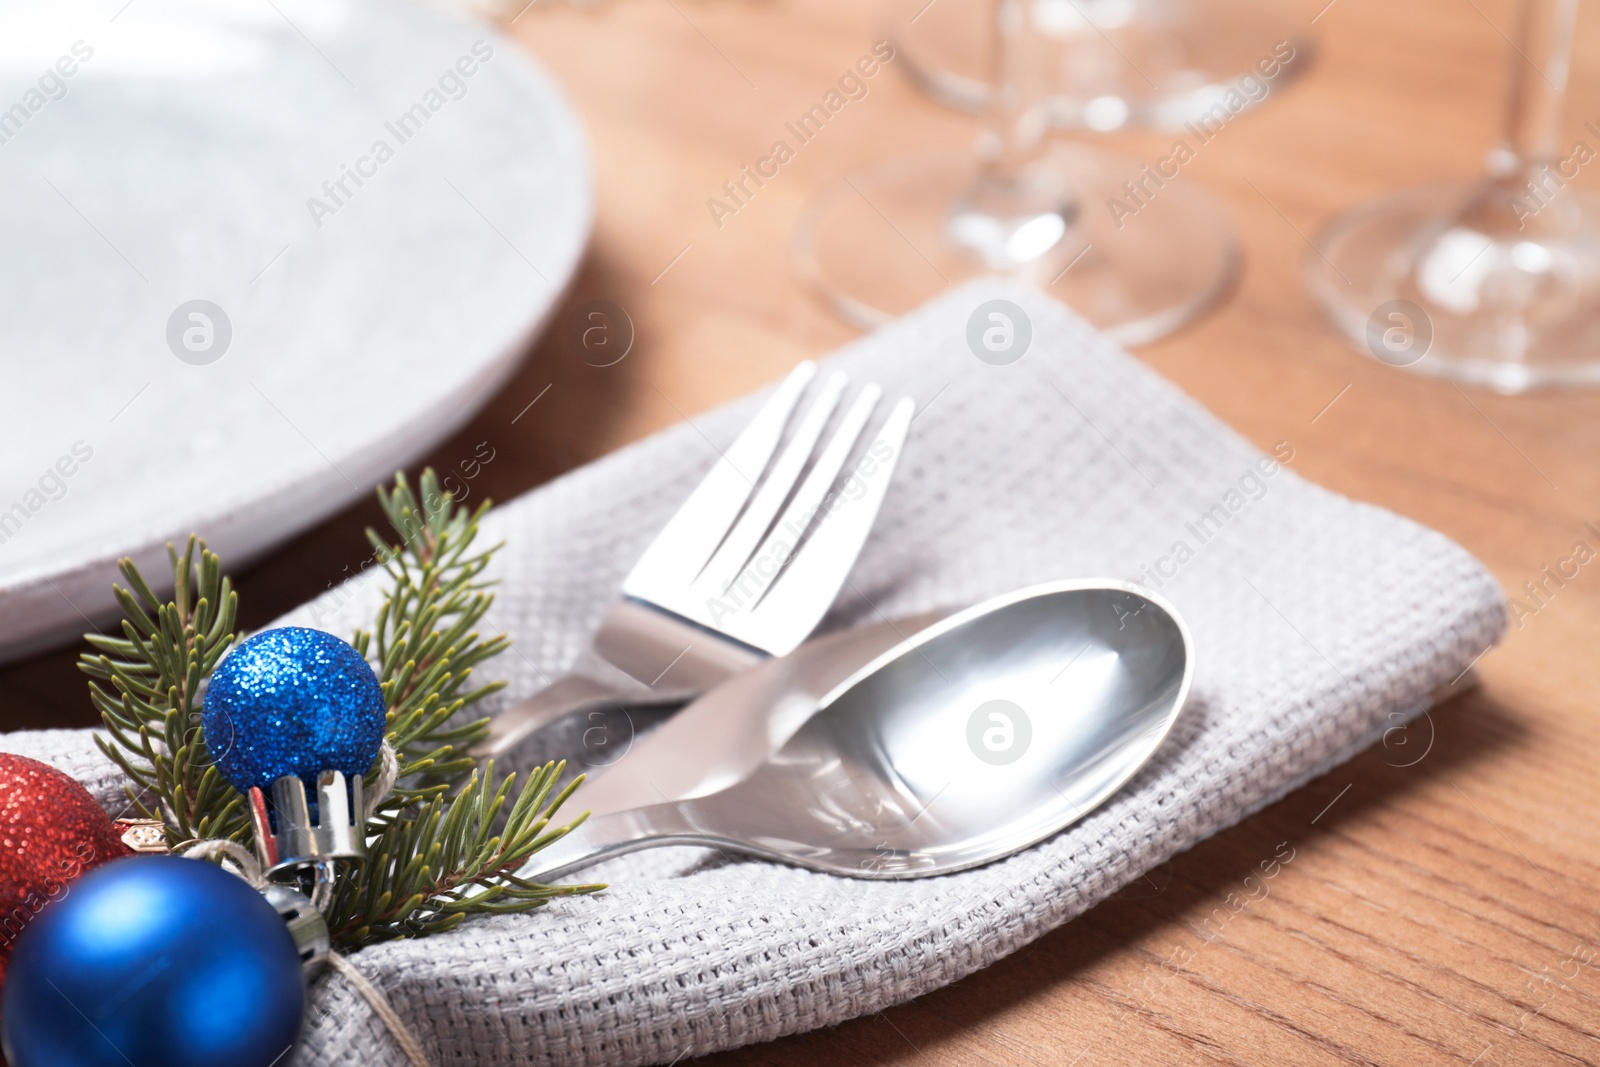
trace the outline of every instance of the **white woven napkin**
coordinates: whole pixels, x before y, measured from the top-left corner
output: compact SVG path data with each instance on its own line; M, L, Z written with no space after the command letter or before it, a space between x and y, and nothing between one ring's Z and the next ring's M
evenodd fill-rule
M1072 829L1011 859L961 875L896 883L856 881L677 849L609 864L610 890L526 915L476 919L447 936L374 946L354 957L442 1064L654 1064L827 1025L904 1001L977 970L1076 916L1142 872L1243 818L1369 745L1458 675L1503 632L1502 593L1479 563L1443 535L1313 486L1292 473L1293 440L1270 462L1192 401L1060 307L1028 291L986 281L963 287L832 357L831 363L923 405L882 516L826 628L962 603L1046 579L1110 574L1157 585L1188 618L1199 652L1193 696L1166 744L1126 789ZM754 411L751 397L615 453L496 510L485 535L508 542L495 568L503 584L486 629L504 628L517 644L500 662L515 700L574 662L641 549ZM338 979L320 983L300 1065L400 1065L401 1054L365 1005ZM0 747L46 758L85 781L106 804L119 807L117 774L77 731L0 737ZM1025 357L1006 367L980 362L968 344L968 321L979 304L1001 297L1025 308L1033 336ZM344 634L370 619L378 587L364 577L291 618Z

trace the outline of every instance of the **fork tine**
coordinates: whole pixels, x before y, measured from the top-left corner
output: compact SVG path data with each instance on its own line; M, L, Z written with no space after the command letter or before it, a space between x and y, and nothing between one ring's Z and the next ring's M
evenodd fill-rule
M880 431L849 477L860 481L864 492L854 500L840 495L838 508L829 508L794 553L753 613L752 621L761 638L761 646L778 656L791 652L808 636L833 604L873 526L903 450L916 405L909 397L898 400ZM770 624L781 619L781 627Z
M751 610L759 606L780 575L784 564L800 544L819 513L882 395L882 388L872 382L865 387L847 413L792 500L759 549L744 560L737 582L743 589L747 577L755 578L753 588L757 591ZM763 574L762 563L768 564Z
M695 588L711 596L721 595L738 576L793 489L841 398L848 381L847 375L836 371L826 381L821 392L805 415L766 479L729 535L694 583Z
M818 371L815 362L805 361L797 365L652 542L624 582L624 593L650 601L668 597L686 586L685 573L695 575L714 552L734 522L776 450L786 425L806 388Z

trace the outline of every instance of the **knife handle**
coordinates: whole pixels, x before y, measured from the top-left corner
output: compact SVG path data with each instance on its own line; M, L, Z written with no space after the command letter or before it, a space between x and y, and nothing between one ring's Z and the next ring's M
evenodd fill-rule
M635 684L627 687L610 683L579 673L573 673L562 677L524 700L502 711L491 719L489 737L472 752L479 761L491 758L502 762L524 742L538 732L571 715L599 707L638 707L666 700Z

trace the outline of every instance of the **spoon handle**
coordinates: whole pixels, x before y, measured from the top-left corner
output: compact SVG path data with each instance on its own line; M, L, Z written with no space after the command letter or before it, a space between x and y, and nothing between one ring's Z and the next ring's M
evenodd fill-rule
M632 809L588 820L570 834L534 855L518 873L518 877L547 884L575 871L633 851L672 845L695 845L713 848L721 842L693 826L690 800Z

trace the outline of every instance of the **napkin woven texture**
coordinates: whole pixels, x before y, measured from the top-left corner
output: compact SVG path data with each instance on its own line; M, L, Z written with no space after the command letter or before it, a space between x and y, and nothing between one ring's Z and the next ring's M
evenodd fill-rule
M373 946L353 957L441 1065L660 1064L860 1017L958 980L1069 921L1138 876L1344 761L1426 706L1430 693L1459 675L1504 632L1503 594L1481 564L1438 532L1320 489L1257 451L1187 397L1057 304L1024 289L983 281L959 288L825 361L921 406L876 529L823 630L970 602L1043 580L1102 575L1156 583L1190 622L1199 657L1192 696L1166 743L1125 789L1070 829L1005 861L958 875L890 883L846 879L684 848L641 853L596 870L610 889L523 915L473 919L449 935ZM496 509L485 522L486 540L507 542L497 559L498 599L484 629L510 633L517 647L493 664L510 682L498 708L576 664L629 567L761 402L753 396L632 445ZM300 1067L403 1067L404 1057L373 1014L344 981L328 977L316 986ZM87 730L0 736L0 747L48 760L83 781L113 813L125 808L119 772L93 749ZM969 319L982 302L1002 297L1026 309L1033 341L1021 361L997 367L976 359L967 339ZM285 619L345 634L371 621L381 591L376 568Z

